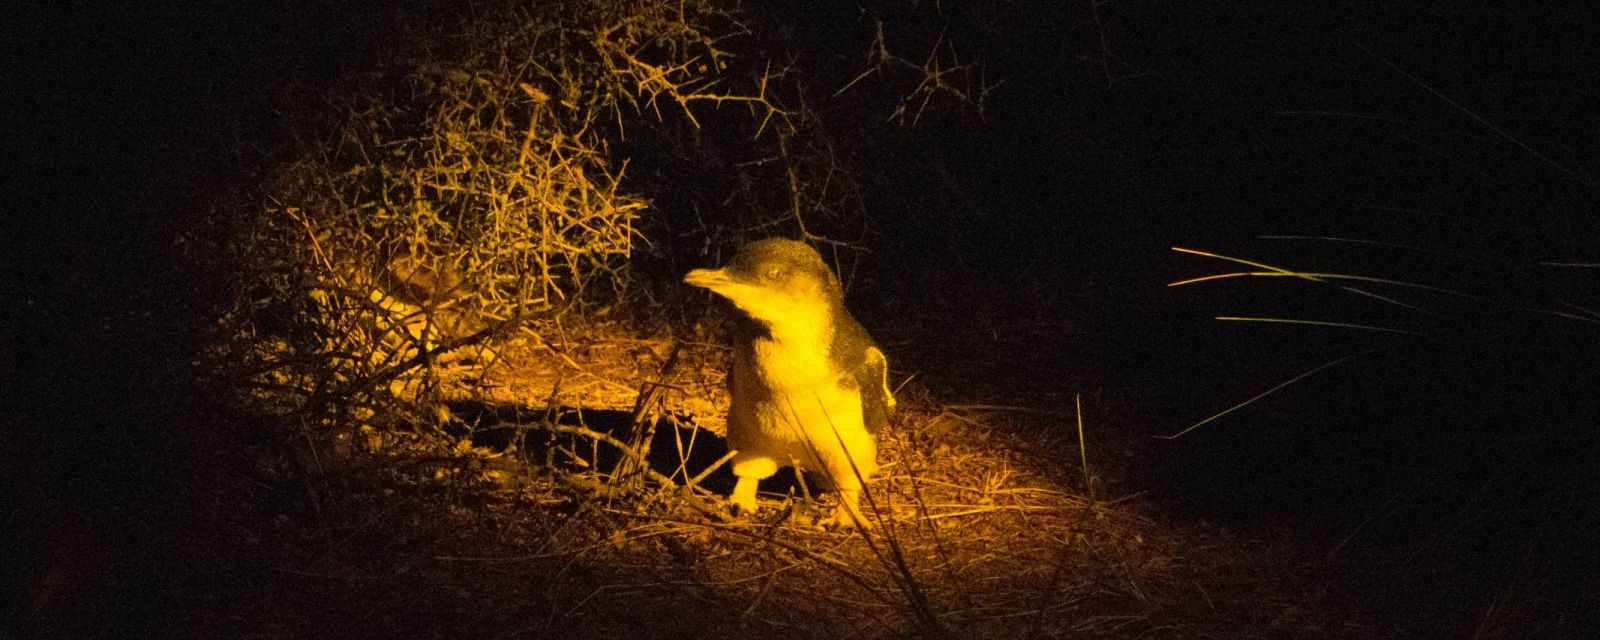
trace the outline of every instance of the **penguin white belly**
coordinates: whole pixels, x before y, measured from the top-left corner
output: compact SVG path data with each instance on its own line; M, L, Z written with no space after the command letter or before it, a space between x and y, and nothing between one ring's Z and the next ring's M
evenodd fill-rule
M848 377L832 370L820 349L787 349L772 340L758 340L736 356L734 386L737 390L729 421L729 445L743 454L770 457L779 467L797 461L807 468L828 473L838 485L855 485L856 472L866 479L876 471L876 446L863 424L861 396Z

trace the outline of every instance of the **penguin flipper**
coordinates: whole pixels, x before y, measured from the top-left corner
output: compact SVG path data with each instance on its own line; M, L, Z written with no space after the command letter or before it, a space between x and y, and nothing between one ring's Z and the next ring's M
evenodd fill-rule
M856 371L856 382L861 394L863 423L869 433L876 433L887 425L890 411L895 407L896 403L888 382L888 368L886 356L875 346L868 346L865 350L863 361Z

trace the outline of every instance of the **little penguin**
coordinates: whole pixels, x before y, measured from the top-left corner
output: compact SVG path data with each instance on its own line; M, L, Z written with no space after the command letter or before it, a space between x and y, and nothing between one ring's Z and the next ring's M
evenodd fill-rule
M877 472L875 435L886 426L895 401L888 386L886 357L862 326L846 311L841 283L816 250L801 241L771 238L744 245L727 265L719 269L692 269L683 282L712 291L730 301L740 312L734 334L732 369L727 379L731 401L727 430L728 445L736 451L731 465L737 481L730 500L741 513L755 512L757 483L790 463L822 474L839 493L839 506L825 525L873 526L858 507L864 483Z

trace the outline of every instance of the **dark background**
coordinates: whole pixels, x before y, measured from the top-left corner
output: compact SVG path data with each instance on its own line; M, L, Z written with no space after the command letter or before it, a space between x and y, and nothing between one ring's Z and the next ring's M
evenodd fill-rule
M1174 513L1244 526L1284 525L1337 542L1359 528L1352 563L1445 571L1443 582L1414 578L1416 598L1452 599L1465 612L1485 606L1508 577L1532 570L1557 611L1593 610L1597 330L1521 310L1565 301L1596 308L1597 271L1537 268L1538 260L1597 260L1595 153L1599 141L1595 15L1577 4L1329 3L1310 11L1286 2L1101 4L1098 26L1083 2L951 8L943 27L1002 84L985 110L879 136L894 143L860 148L864 166L883 168L870 199L877 259L852 297L868 324L892 333L897 322L965 330L993 316L1074 317L1083 331L1070 336L1012 336L981 350L923 340L910 358L959 369L971 358L1012 359L1027 366L1091 369L1141 408L1148 435L1173 432L1327 360L1365 354L1175 443L1150 441L1145 478ZM103 594L146 580L183 580L154 541L183 539L208 507L190 485L208 433L194 425L189 385L197 331L225 274L194 272L181 233L227 226L208 207L216 191L249 182L274 134L271 92L290 82L323 87L380 55L404 18L463 10L449 3L399 2L382 11L344 3L288 2L252 10L221 2L26 6L7 23L6 238L5 413L15 424L3 458L19 559L72 541L71 527L118 531L116 551L80 554L100 571ZM1478 294L1479 301L1425 298L1437 313L1422 314L1277 280L1165 289L1169 282L1227 266L1169 251L1175 244L1293 266L1412 280ZM759 4L805 63L846 73L870 37L862 17L904 9L827 3L833 10ZM1269 315L1379 324L1429 333L1428 340L1324 328L1239 326L1210 321L1212 315ZM1368 238L1426 248L1430 253L1256 239L1261 233ZM137 614L160 616L167 588L130 601ZM1065 394L1065 390L1018 384L1013 394ZM1372 602L1402 618L1411 602ZM1379 582L1384 571L1370 568L1356 578ZM1017 371L1034 382L1055 371Z

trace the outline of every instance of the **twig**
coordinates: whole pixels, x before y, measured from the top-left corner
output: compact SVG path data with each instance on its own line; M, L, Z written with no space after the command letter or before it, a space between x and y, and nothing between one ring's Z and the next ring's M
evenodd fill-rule
M1335 366L1358 356L1370 353L1370 350L1361 353L1349 355L1327 362L1295 376L1261 393L1198 422L1174 434L1152 436L1158 439L1167 440L1174 440L1187 434L1202 426L1238 410L1301 380L1328 368Z

